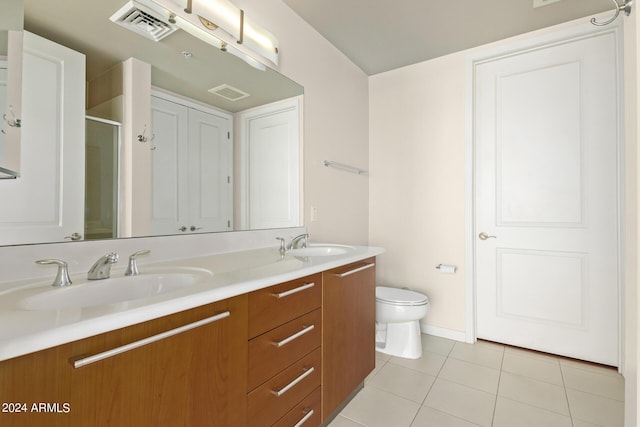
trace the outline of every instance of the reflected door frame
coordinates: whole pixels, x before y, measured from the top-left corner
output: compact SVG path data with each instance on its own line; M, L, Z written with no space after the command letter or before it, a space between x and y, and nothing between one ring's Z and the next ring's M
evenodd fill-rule
M303 224L303 139L302 96L295 97L239 112L240 142L237 167L238 201L236 222L241 230L271 228L297 227ZM280 148L290 154L281 160L282 168L256 168L252 163L252 159L265 157L270 150L264 150L259 153L252 149L252 130L255 124L259 127L263 136L267 133L282 135L284 131L287 135L287 140L280 144ZM265 205L268 197L278 200L278 207L284 206L288 208L276 212L269 209L261 209L260 204ZM288 180L289 184L277 188L287 188L283 191L269 192L266 184L270 181L269 177L281 184ZM264 203L255 200L255 195L259 193ZM260 190L256 189L256 184L261 185ZM263 125L257 123L263 121Z

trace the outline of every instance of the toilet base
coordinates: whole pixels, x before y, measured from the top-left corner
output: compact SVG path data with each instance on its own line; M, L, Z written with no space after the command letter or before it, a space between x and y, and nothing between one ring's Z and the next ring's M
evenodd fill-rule
M422 355L421 331L419 321L414 321L399 323L376 323L376 351L398 357L413 359L419 359Z

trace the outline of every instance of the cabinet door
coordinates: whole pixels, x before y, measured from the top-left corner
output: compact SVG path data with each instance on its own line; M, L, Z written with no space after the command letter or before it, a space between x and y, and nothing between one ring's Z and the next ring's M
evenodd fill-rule
M0 402L26 403L26 413L0 413L0 425L7 426L176 426L243 426L246 421L247 308L246 295L230 299L17 358L0 363ZM80 367L74 367L74 362L187 325L228 312L228 316L183 332Z
M331 270L323 273L323 380L322 384L323 402L323 419L331 415L340 404L363 382L365 378L375 367L375 258L366 260Z

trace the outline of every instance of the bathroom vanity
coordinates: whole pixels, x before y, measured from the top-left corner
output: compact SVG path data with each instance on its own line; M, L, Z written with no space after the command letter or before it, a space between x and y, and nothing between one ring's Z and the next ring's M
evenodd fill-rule
M139 299L75 308L71 307L48 310L0 309L0 320L17 328L0 336L0 399L2 403L1 426L84 426L121 425L152 426L318 426L329 421L336 410L360 385L375 365L375 256L383 252L380 248L348 247L345 253L317 256L279 255L277 247L164 262L161 266L141 265L141 271L169 271L173 268L209 269L213 275L187 288ZM93 286L92 282L72 286ZM109 330L98 333L107 323Z

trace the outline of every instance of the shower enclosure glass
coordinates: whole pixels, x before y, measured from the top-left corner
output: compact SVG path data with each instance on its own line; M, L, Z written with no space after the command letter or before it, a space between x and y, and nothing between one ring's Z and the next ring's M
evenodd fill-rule
M86 140L85 217L85 240L112 238L117 237L118 207L118 168L120 133L121 124L112 121L86 116Z

